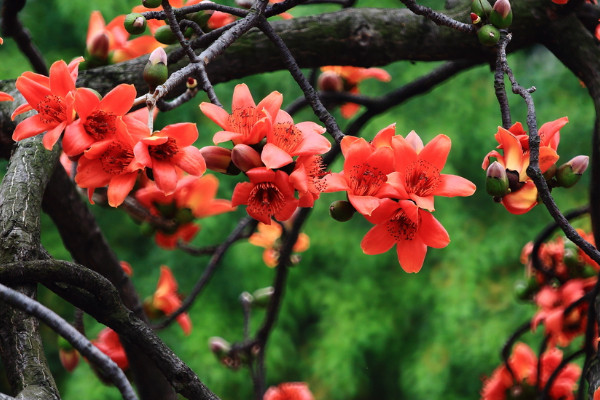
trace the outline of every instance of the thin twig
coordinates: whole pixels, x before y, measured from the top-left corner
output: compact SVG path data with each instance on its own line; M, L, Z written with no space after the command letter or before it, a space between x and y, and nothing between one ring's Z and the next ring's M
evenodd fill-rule
M442 26L446 26L461 32L473 34L477 31L473 24L466 24L455 20L442 13L432 10L434 9L417 4L415 0L399 0L410 10L415 14L424 16L436 24Z
M115 362L102 352L77 330L66 321L51 310L34 300L0 283L0 299L12 306L38 318L51 328L62 336L76 349L85 357L101 370L104 375L119 389L124 399L129 400L137 400L137 397L123 371L119 368Z

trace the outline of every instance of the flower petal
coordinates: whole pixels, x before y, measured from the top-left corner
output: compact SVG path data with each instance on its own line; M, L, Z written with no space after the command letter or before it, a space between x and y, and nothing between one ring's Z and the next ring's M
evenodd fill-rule
M115 176L111 179L109 184L107 193L109 205L113 207L117 207L122 204L124 200L131 191L136 183L137 177L137 172L133 173L128 173Z
M361 248L365 254L371 255L380 254L385 252L392 248L396 241L389 233L384 222L371 228L363 238L361 242Z
M406 273L416 273L420 271L422 267L427 251L427 247L421 240L400 240L396 246L397 254L400 266Z

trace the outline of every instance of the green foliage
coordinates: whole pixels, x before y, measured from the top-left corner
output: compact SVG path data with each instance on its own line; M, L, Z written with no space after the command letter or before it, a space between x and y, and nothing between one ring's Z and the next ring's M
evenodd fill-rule
M483 191L485 175L480 166L483 156L497 145L493 136L501 120L489 68L481 65L434 89L429 95L416 98L372 120L362 132L370 140L381 128L396 122L398 135L415 130L427 142L440 132L451 137L454 144L444 173L459 174L476 183L478 190L471 198L436 199L436 216L447 229L453 242L445 249L430 249L423 270L415 276L402 272L393 251L377 256L363 255L359 243L371 225L357 216L343 224L328 217L329 202L344 198L339 194L325 194L316 206L305 232L311 237L311 249L302 255L302 262L291 270L282 311L267 350L268 384L307 380L317 399L341 400L394 399L455 399L476 398L481 388L480 376L488 375L500 363L499 350L512 331L532 315L533 308L517 302L512 292L513 283L524 274L518 258L523 245L551 220L542 206L523 216L510 215ZM175 324L160 335L219 397L233 399L251 398L251 384L246 371L229 371L207 350L210 336L221 336L232 342L242 340L242 315L238 294L270 285L275 272L262 264L261 249L242 242L235 245L190 313L195 328L187 338ZM521 84L537 86L535 97L540 125L568 114L571 122L563 128L560 152L563 161L588 152L593 112L585 88L544 49L536 48L509 59ZM140 234L140 227L119 210L92 207L107 237L121 259L129 261L135 270L134 282L142 298L153 293L161 263L171 266L183 293L189 293L208 262L208 257L193 257L180 251L167 252L156 247L152 240ZM70 18L100 8L107 21L119 13L126 13L137 1L64 1L28 2L22 20L49 61L83 54L88 18ZM118 392L99 383L85 362L70 376L61 371L53 348L48 355L56 369L61 392L67 398L118 399ZM274 89L284 94L284 105L289 104L301 93L285 71L245 79L257 102ZM201 96L195 101L159 117L157 127L184 120L198 123L201 145L209 144L218 127L200 112L196 104L207 99ZM199 246L218 244L245 213L243 208L231 214L212 217L201 222L203 229L192 244ZM29 67L9 39L1 49L0 78L13 78ZM386 67L393 77L393 84L406 83L434 68L432 64L401 62ZM571 190L556 190L559 205L565 210L580 205L590 178L586 176ZM69 258L49 220L44 218L42 241L55 258ZM362 94L376 97L392 85L371 80L360 84ZM215 89L226 109L230 109L232 90L237 81L220 85ZM227 198L240 178L221 177L220 197ZM523 102L515 96L510 96L514 121L525 119ZM47 293L42 300L56 304L67 319L72 315L72 309ZM358 6L398 6L398 0L358 1ZM330 6L319 8L300 7L292 13L297 16L335 8ZM253 313L253 329L259 327L264 312ZM315 116L305 109L295 119L299 121ZM97 333L101 327L86 319L90 332ZM334 111L342 127L347 123ZM339 160L331 169L340 170Z

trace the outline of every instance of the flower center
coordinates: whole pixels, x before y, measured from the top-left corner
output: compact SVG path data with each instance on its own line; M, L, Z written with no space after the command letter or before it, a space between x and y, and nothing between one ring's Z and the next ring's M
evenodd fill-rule
M273 136L273 144L284 150L290 154L297 148L300 143L302 139L302 135L301 131L292 124L288 122L286 123L278 123L274 125L272 130Z
M171 159L179 151L175 139L171 138L168 138L167 142L159 145L153 146L149 146L148 149L150 156L155 159L163 161Z
M256 109L251 107L244 108L240 108L233 110L231 115L229 116L228 121L229 130L233 132L241 133L245 137L249 137L253 127L258 120L258 114Z
M53 95L46 95L38 104L36 108L40 116L40 120L45 124L58 123L63 122L66 116L65 114L66 108L61 97Z
M422 160L417 160L408 166L406 170L405 177L406 188L411 192L421 197L430 196L440 184L439 170L429 162Z
M323 169L323 161L321 156L311 156L310 160L305 163L306 172L308 177L309 185L312 183L312 185L316 192L321 192L326 189L326 185L322 178L327 174Z
M104 139L108 135L115 132L116 128L116 115L101 110L97 110L90 114L87 118L83 124L86 131L91 137L98 141Z
M122 173L126 167L130 164L134 157L133 151L124 146L120 143L114 141L102 155L100 159L103 170L110 175L118 175Z
M412 240L415 236L418 229L418 225L409 218L404 211L400 209L394 215L386 224L386 228L389 233L396 241L401 240Z
M248 208L253 212L257 214L268 215L274 215L283 208L285 199L284 196L276 185L271 182L261 182L254 186L250 192L248 204Z
M378 168L374 167L367 163L353 166L349 175L349 184L353 194L361 196L374 196L386 181L388 177Z

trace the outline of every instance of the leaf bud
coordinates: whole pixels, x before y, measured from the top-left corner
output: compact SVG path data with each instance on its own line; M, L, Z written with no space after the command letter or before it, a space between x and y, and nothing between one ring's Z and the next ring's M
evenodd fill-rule
M497 161L494 161L488 168L486 172L486 190L489 195L496 197L502 197L510 192L508 179L505 168Z
M338 74L332 71L326 71L321 73L319 77L317 82L317 86L321 91L332 92L342 92L344 88L344 83L342 77Z
M567 188L574 186L579 180L587 168L589 163L589 156L579 155L559 167L556 176L557 182L559 186Z
M143 78L150 87L150 91L154 91L156 87L164 83L168 79L167 57L166 53L162 47L158 47L151 53L143 72Z
M338 221L343 222L350 220L353 216L356 210L350 202L343 200L339 200L331 203L329 209L330 214L332 218Z
M231 155L232 162L242 171L245 172L251 169L264 166L259 153L251 147L245 144L236 144L232 150Z
M510 4L509 0L497 0L493 7L492 11L490 15L490 22L495 26L500 29L506 28L510 26L512 22L513 15Z
M142 14L138 13L131 13L126 15L124 22L124 26L126 31L131 34L141 34L145 31L147 23L146 18Z
M272 297L275 289L271 286L259 289L258 289L252 294L254 298L254 305L257 307L266 308L269 303Z
M500 33L498 29L494 25L488 24L483 26L478 30L477 35L480 43L486 46L493 46L497 44L500 38Z

